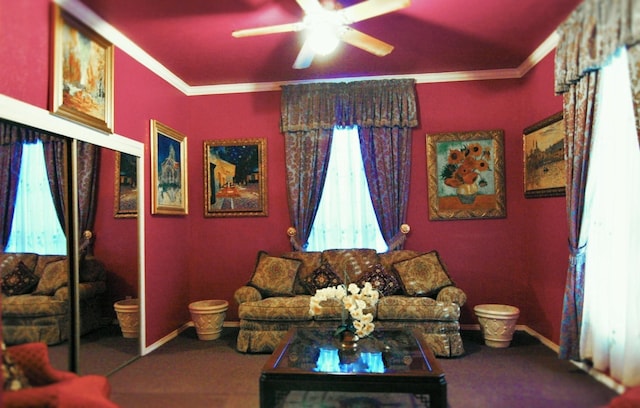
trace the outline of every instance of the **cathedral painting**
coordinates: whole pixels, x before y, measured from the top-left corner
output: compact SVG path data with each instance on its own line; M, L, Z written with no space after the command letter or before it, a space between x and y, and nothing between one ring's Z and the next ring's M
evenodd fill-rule
M174 130L156 121L152 121L151 143L152 147L152 182L153 186L152 203L152 214L188 214L187 193L186 137Z

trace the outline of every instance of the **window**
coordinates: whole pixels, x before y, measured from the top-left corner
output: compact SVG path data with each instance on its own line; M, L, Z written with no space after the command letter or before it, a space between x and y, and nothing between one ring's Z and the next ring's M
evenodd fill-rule
M640 379L640 344L637 340L640 336L639 322L640 318L640 276L637 269L640 264L640 211L640 189L640 159L626 52L624 48L618 51L610 63L602 68L599 83L598 98L585 198L585 206L582 227L586 234L584 299L580 351L583 358L591 359L596 369L610 372L613 378L621 380L623 384L637 384Z
M16 200L10 235L5 252L24 252L54 255L65 255L67 250L66 238L58 219L55 209L46 171L43 144L39 141L33 144L24 144L23 149L17 195Z
M360 149L358 131L358 127L335 127L333 136L325 184L316 217L310 233L306 250L311 251L319 251L329 248L373 248L380 252L387 251L387 246L382 236L375 214L371 200Z

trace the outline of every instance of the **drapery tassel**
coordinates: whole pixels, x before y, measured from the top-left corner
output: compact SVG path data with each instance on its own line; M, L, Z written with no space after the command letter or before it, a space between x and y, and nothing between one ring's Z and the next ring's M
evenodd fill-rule
M407 224L402 224L399 231L390 241L387 245L389 251L397 249L403 245L406 239L406 235L410 232L410 226Z
M289 227L287 230L287 234L290 238L290 240L291 244L296 251L304 252L302 251L304 251L298 240L297 235L297 230L293 227Z

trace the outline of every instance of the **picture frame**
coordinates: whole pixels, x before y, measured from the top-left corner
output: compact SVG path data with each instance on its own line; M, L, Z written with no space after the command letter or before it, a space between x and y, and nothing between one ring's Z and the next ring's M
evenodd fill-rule
M563 112L558 112L528 127L523 130L524 189L524 197L529 198L535 198L565 196L566 192L566 165L564 143L564 127Z
M138 194L137 185L137 157L126 153L115 152L114 197L114 218L133 218L137 217Z
M181 133L155 120L151 120L151 171L152 205L151 214L188 215L188 210L187 137Z
M427 164L429 195L429 220L448 220L502 218L506 216L504 163L504 130L482 130L480 131L456 132L426 134L427 152Z
M204 217L212 217L268 216L266 138L249 138L247 139L210 140L204 141Z
M50 111L57 115L108 133L113 133L114 121L114 99L113 95L114 71L114 45L70 15L57 5L52 5L52 67L50 71Z

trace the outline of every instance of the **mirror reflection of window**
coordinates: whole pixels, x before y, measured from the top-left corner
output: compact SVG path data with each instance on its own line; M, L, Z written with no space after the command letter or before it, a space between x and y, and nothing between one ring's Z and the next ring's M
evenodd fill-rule
M27 143L23 145L18 187L11 231L5 253L36 253L42 255L66 255L67 247L65 235L56 214L46 171L44 154L42 142L38 140L36 143Z

